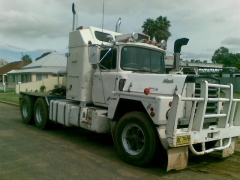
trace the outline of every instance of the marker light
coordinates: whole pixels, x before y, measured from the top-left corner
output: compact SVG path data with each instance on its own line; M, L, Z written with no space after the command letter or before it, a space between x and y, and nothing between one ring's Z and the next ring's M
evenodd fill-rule
M143 39L143 42L146 43L147 43L147 39Z
M125 41L127 42L131 41L130 40L129 36L128 39L127 37Z
M154 111L154 108L152 107L149 109L152 111Z
M152 40L151 41L150 39L149 44L152 44Z
M157 46L158 46L158 42L155 42L154 45Z
M169 107L173 106L172 105L172 101L169 102Z
M152 117L156 116L155 115L155 114L152 110L150 113L151 118Z
M222 106L226 105L225 104L225 102L222 102Z
M145 88L144 91L144 92L146 95L150 94L150 89L149 88Z
M82 30L83 28L83 26L79 26L76 30Z

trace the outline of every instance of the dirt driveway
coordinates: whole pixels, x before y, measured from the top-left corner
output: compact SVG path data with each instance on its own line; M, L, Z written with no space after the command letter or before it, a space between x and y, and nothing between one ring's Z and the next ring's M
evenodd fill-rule
M184 179L182 180L207 179L219 180L226 179L240 179L240 142L238 141L235 154L228 158L222 159L219 154L215 153L202 156L190 156L188 166L185 170L179 171L171 171L166 174L166 164L162 164L151 167L143 168L132 166L123 162L119 157L112 141L111 136L107 135L101 135L86 131L79 128L66 128L59 126L53 129L45 131L39 130L32 125L22 124L18 107L16 107L0 103L0 179L5 180L12 179L16 180L21 179L38 179L42 180L47 179L72 179L125 179L123 180L132 179L164 179Z

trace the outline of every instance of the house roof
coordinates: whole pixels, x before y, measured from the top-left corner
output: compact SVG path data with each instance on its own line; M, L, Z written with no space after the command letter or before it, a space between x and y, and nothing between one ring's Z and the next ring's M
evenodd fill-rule
M47 74L63 74L58 72L60 71L60 70L64 72L62 67L47 67L43 68L34 68L34 72L33 69L25 69L17 70L13 70L7 73L10 74L22 74L20 73L29 74L44 74L42 73Z
M0 75L2 75L12 70L16 69L20 69L25 66L29 64L29 62L23 61L15 61L17 62L12 62L7 64L4 66L0 68Z
M47 55L42 58L39 59L24 67L23 69L44 68L56 67L60 67L62 68L66 67L67 63L67 58L63 55L60 54L56 52L53 52Z
M42 73L47 74L58 74L58 71L65 68L66 69L67 62L67 58L63 55L60 54L56 52L53 52L37 60L26 66L20 70L13 70L7 73L10 74L19 74L23 73L32 74L38 74Z
M180 62L180 66L183 67L199 68L222 68L223 66L223 64L214 63L210 63L198 61L193 62L183 61L181 58ZM165 58L165 62L166 68L172 68L173 66L174 56L166 56Z

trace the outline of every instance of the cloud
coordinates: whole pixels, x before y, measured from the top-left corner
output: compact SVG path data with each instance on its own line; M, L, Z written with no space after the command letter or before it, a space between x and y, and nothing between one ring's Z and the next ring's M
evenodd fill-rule
M240 38L229 37L225 39L221 42L221 44L226 45L236 46L240 46Z
M27 13L11 10L10 11L1 13L0 18L1 25L0 28L1 33L9 37L16 37L16 36L29 39L30 38L40 38L44 36L51 38L66 34L67 28L63 28L67 26L64 23L59 20L58 20L38 14L34 13Z
M240 25L236 22L240 22L239 10L240 6L240 1L236 0L203 0L199 1L173 0L164 1L154 0L150 0L146 1L142 0L104 0L104 29L106 29L114 31L117 20L120 16L122 20L120 29L122 33L138 32L142 31L141 27L144 21L148 18L156 19L159 15L166 16L171 23L170 32L174 35L170 37L168 43L169 54L173 54L173 47L174 41L178 38L186 37L190 39L189 44L183 48L182 56L197 59L203 58L210 59L215 50L224 45L230 45L230 50L239 48ZM10 45L5 47L17 51L17 49L9 46L15 46L30 52L35 51L35 49L52 49L63 53L67 52L68 40L68 34L72 27L72 14L71 9L73 1L67 0L1 0L0 3L0 42ZM89 26L102 27L103 7L103 1L95 0L85 1L87 0L78 0L75 4L75 8L78 15L78 26L88 27ZM208 51L205 49L211 49Z

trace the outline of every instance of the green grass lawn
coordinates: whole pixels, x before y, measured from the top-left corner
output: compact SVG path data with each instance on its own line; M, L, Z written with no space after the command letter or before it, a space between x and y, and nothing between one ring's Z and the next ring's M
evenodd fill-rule
M7 93L11 92L15 92L15 89L7 89L6 92ZM0 93L4 93L4 91L2 90L0 90Z
M234 95L234 98L239 99L240 99L240 94L238 93L234 93L233 97Z
M0 91L0 101L4 101L13 103L18 104L19 104L19 94L17 94L14 92L6 92ZM38 91L39 95L43 95L46 96L50 94L50 92L39 92Z
M0 92L0 100L13 103L19 104L19 95L14 92L5 92L7 93Z

